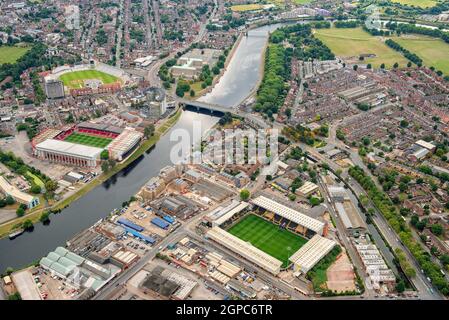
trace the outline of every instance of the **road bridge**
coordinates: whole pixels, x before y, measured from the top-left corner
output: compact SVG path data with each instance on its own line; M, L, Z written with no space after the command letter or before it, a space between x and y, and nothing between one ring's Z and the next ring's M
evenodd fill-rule
M255 114L247 112L242 111L236 108L232 108L226 107L220 105L194 100L190 100L177 97L173 99L180 104L192 109L196 109L198 111L209 111L212 113L216 113L223 114L229 112L240 117L245 118L249 122L258 127L265 129L270 127L261 117Z

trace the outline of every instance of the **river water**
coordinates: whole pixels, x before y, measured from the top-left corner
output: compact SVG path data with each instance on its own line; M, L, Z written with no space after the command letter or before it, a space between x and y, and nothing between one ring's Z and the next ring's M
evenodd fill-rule
M27 232L12 241L7 238L0 240L0 272L4 271L7 267L20 268L40 259L57 246L64 246L67 240L106 216L115 208L120 207L122 202L127 200L139 190L151 177L156 176L164 166L171 165L170 156L170 149L177 142L170 142L170 133L174 130L179 128L188 129L191 133L194 121L201 121L201 128L203 132L210 129L219 119L209 115L188 111L184 111L178 122L152 149L109 180L74 202L59 214L51 216L50 225L36 224L33 232ZM233 107L243 101L256 86L261 76L263 49L268 39L268 33L280 25L272 25L251 30L248 35L243 38L220 81L208 95L201 97L203 101L229 107Z
M200 101L228 107L234 107L245 100L248 96L256 87L260 78L262 70L262 63L263 51L268 39L269 33L279 27L282 24L274 24L257 28L249 31L247 36L243 36L234 54L223 75L214 87L211 92L198 99Z

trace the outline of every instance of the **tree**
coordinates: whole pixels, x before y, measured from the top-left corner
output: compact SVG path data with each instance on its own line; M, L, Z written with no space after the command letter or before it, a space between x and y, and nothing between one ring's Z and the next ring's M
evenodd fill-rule
M8 195L5 200L7 205L11 205L15 203L15 201L13 197L9 195Z
M322 202L321 201L320 199L315 197L311 197L309 200L309 201L312 206L313 207L318 205Z
M399 65L396 61L396 63L394 63L393 68L396 69L400 66Z
M22 227L26 230L31 230L33 227L33 222L29 219L28 219L24 221L22 225Z
M25 212L26 211L22 208L20 207L16 210L16 214L19 218L20 217L24 216Z
M48 211L44 211L41 215L39 219L40 221L40 222L44 223L49 221L50 212Z
M12 300L10 301L17 300L22 300L21 296L19 292L17 292L8 296L8 300Z
M296 195L294 194L289 194L288 197L290 201L295 201L296 199Z
M431 229L432 233L438 236L443 234L443 229L442 225L438 224L433 224L431 227Z
M55 191L58 187L58 186L57 182L56 182L52 180L48 180L47 182L46 180L45 186L46 192L49 192L50 193Z
M41 193L41 187L38 185L33 185L30 190L32 192L30 193L37 194Z
M190 91L190 97L194 97L195 96L195 92L192 88Z
M249 190L245 189L242 189L240 192L240 199L243 201L245 201L249 199L250 195L250 194Z
M367 63L367 69L371 69L372 67L373 66L369 63L368 65Z
M100 155L101 160L108 160L109 158L109 154L108 150L103 150Z
M395 288L397 289L395 290L399 293L401 293L405 291L405 284L403 280L402 279L398 281Z
M385 65L383 62L380 66L381 69L385 69Z
M106 161L104 161L103 163L102 161L101 168L104 173L107 173L109 170L109 163Z
M357 71L358 67L358 65L354 65L353 68L354 71Z
M152 136L153 136L154 132L155 132L155 128L154 124L151 124L146 127L145 126L144 133L144 134L147 139Z

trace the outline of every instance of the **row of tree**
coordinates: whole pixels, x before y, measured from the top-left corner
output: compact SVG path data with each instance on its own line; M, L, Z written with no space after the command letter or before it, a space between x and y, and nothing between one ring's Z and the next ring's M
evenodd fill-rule
M431 257L414 238L410 228L409 228L394 204L385 193L379 190L373 180L369 176L365 174L364 170L357 166L349 168L349 173L364 189L377 208L385 218L396 233L398 234L401 241L409 250L419 264L424 273L428 276L441 293L445 295L449 295L449 285L440 271L440 266L432 261Z
M385 42L389 47L395 50L400 52L409 60L414 63L418 66L421 67L423 63L422 59L420 58L415 54L411 52L403 47L398 43L391 39L387 39Z

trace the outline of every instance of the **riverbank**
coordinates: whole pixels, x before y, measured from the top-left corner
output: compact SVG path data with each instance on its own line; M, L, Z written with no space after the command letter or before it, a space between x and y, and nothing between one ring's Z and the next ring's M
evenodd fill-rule
M143 142L141 146L128 158L123 162L116 165L111 171L102 174L80 189L72 195L54 204L53 206L34 211L24 216L0 225L0 238L7 236L12 231L21 227L22 223L26 220L31 220L34 224L38 222L42 213L47 210L56 211L62 210L67 207L73 202L80 198L99 185L103 183L119 172L124 169L144 153L156 144L159 140L179 119L182 113L182 109L180 108L170 117L163 122L156 130L153 136ZM123 199L124 201L129 199Z

